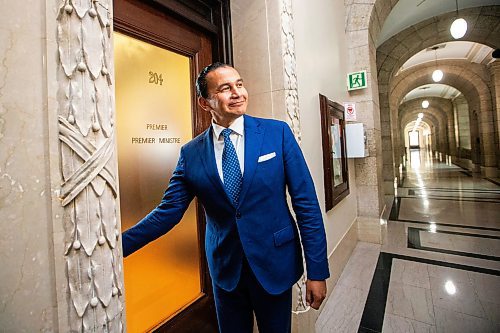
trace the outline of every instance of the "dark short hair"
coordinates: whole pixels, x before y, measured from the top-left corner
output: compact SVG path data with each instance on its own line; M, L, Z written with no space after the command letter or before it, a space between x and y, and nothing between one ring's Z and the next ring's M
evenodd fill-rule
M229 65L221 62L216 62L209 65L202 69L202 70L199 74L196 80L196 92L199 97L208 98L207 83L206 77L210 72L222 67L233 67Z

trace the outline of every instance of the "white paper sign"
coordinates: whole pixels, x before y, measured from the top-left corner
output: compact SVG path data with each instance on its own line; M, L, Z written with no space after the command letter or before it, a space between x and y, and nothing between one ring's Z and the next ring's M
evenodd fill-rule
M345 113L345 120L348 121L356 121L356 110L355 103L351 102L346 102L344 103Z

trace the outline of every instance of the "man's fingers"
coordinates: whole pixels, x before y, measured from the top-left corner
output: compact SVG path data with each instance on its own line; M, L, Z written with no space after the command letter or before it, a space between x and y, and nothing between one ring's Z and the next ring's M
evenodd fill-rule
M308 305L317 310L321 305L326 296L326 281L317 281L307 280L306 285L306 300Z
M319 295L313 295L313 302L309 305L313 308L317 310L318 310L322 303L324 299L325 298Z
M307 305L311 305L312 301L313 303L313 298L312 291L308 288L306 288L306 301Z

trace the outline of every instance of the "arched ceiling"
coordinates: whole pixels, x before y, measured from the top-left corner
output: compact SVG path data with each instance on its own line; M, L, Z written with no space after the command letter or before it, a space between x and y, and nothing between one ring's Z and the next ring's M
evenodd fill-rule
M441 82L454 87L462 93L471 107L477 109L489 110L491 106L491 95L487 94L481 94L480 91L488 91L487 81L484 80L486 75L485 70L482 66L458 60L442 60L439 64L443 69L446 74ZM389 102L389 108L393 113L399 108L401 99L414 89L426 85L433 84L432 80L430 76L433 66L426 64L422 64L406 71L393 79L389 92L380 97L381 104L386 103L385 99L387 98Z
M424 120L422 120L416 128L417 129L421 129L428 132L429 133L431 133L431 128L428 123ZM416 121L414 120L410 122L404 127L404 131L410 131L414 129L415 127Z
M436 59L454 59L467 60L474 63L487 64L493 60L491 54L493 50L491 47L478 43L466 41L451 41L453 42L442 43L434 46L438 47L438 49L434 50L430 47L420 51L407 60L401 67L398 72L400 72L411 67L427 62L432 62Z
M433 46L451 42L453 41L449 31L443 27L448 28L456 15L452 12L428 19L402 31L385 42L377 48L377 54L376 58L379 83L379 91L384 91L389 82L403 73L412 70L414 66L403 71L398 76L394 76L405 62L413 56L422 50ZM465 40L482 44L495 48L500 48L500 6L486 6L488 7L471 8L463 10L464 14L471 23L467 33L464 37ZM441 60L442 61L460 61L474 65L479 65L468 61L456 59ZM417 66L430 65L433 63L427 62Z
M455 0L399 0L390 13L385 21L379 34L376 40L376 47L380 46L384 42L401 31L417 23L442 14L456 10L456 5ZM494 5L498 5L499 1L497 0L458 0L459 14L460 14L460 9L467 8Z
M427 97L439 97L452 100L460 95L460 92L455 88L445 84L427 84L416 88L412 90L405 96L401 102L402 103L410 100Z

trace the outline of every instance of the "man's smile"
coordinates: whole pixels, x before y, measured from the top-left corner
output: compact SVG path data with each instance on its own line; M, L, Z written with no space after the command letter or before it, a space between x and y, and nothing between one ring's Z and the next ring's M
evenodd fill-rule
M242 101L234 102L229 104L230 107L235 107L242 106L245 102L243 99Z

